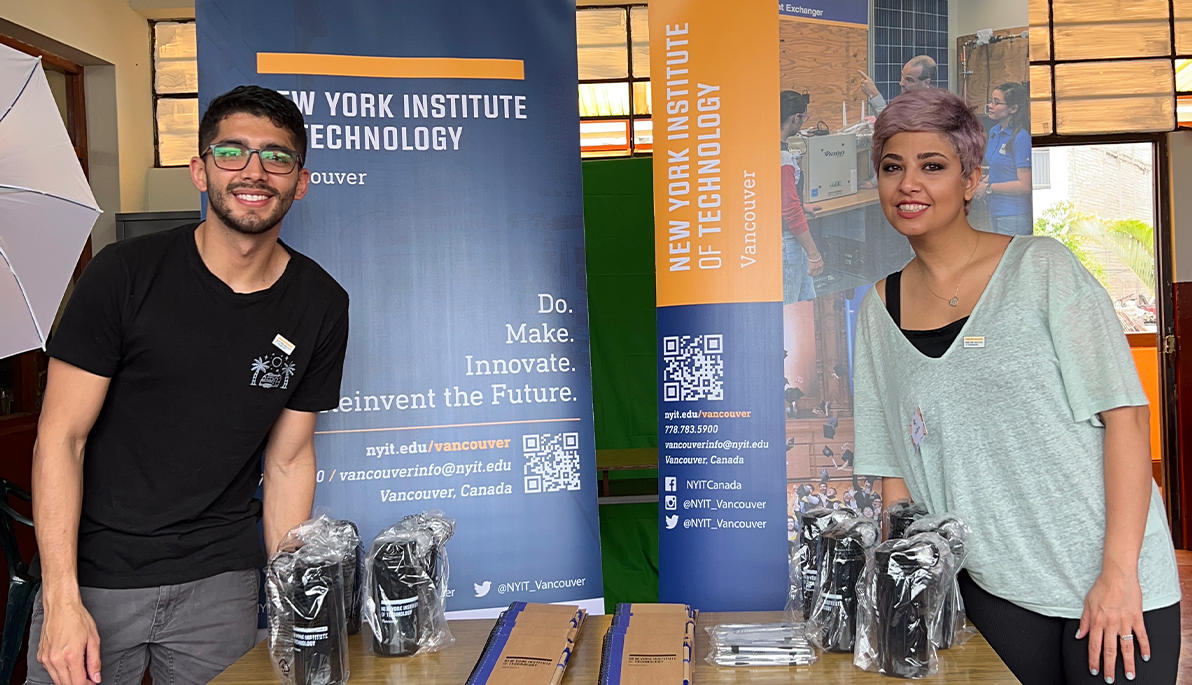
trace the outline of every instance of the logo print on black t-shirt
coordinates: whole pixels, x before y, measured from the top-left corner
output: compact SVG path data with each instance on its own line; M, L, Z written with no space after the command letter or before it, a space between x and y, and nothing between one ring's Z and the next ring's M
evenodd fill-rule
M296 373L296 366L293 362L287 361L281 354L267 354L253 360L251 366L252 374L251 386L266 388L274 388L287 389L289 380Z

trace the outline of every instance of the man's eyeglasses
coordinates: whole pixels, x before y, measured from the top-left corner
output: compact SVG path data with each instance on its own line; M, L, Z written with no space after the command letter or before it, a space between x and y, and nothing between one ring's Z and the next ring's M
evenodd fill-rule
M290 174L300 163L301 157L296 151L280 148L253 149L237 144L212 144L208 149L216 166L221 169L231 171L238 171L246 168L252 155L257 154L264 169L271 174Z

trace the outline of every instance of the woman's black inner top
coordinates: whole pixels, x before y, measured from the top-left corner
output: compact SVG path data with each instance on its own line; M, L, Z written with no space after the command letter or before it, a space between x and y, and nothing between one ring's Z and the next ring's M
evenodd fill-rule
M929 330L909 330L901 327L901 271L890 274L886 279L885 294L885 305L892 319L913 346L926 356L939 359L951 346L969 317L962 318L943 327Z

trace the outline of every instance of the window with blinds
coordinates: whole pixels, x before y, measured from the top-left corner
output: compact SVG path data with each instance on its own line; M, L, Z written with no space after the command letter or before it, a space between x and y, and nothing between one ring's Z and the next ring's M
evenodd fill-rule
M154 98L156 167L187 166L197 149L199 115L196 37L195 21L160 21L152 24L153 42Z
M1135 132L1171 131L1179 125L1192 125L1192 43L1192 0L1030 0L1030 36L1032 129L1035 135L1077 135Z
M576 14L581 148L583 157L622 156L647 153L652 149L652 124L650 116L649 47L648 15L646 5L579 7Z

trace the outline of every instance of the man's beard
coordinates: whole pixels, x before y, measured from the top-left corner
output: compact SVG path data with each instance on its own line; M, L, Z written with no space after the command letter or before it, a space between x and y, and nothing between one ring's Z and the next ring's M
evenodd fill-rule
M224 225L244 235L259 235L269 231L279 224L292 204L296 191L296 186L285 193L278 193L274 188L267 186L233 185L220 190L209 188L208 193L211 209ZM276 196L278 201L276 209L263 219L251 214L241 218L235 218L232 213L232 203L236 202L232 191L238 189L263 190L268 194Z

